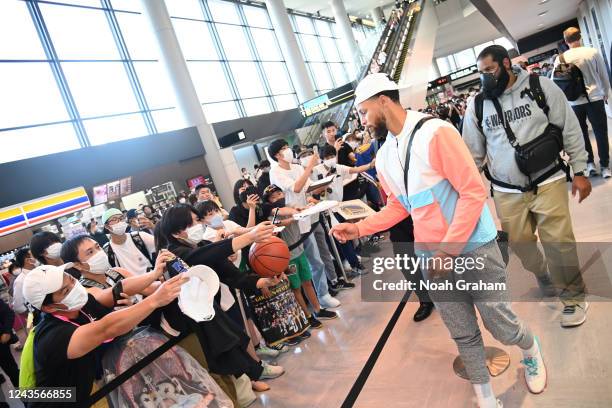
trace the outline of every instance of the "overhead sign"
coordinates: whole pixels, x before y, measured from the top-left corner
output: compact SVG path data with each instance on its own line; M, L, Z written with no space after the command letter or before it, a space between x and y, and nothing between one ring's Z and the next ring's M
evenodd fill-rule
M33 200L13 206L0 209L0 236L15 232L62 216L91 206L87 193L83 187L79 187L74 189Z
M477 65L473 65L466 68L453 72L448 75L438 78L435 80L428 83L428 89L432 89L446 84L451 82L468 76L473 74L478 73Z
M304 118L312 116L320 112L328 109L334 106L341 104L354 97L354 88L353 83L349 83L319 96L304 103L299 106L300 112Z
M555 48L533 56L528 58L528 60L527 64L530 65L537 63L541 61L549 59L558 54L559 52L557 48Z

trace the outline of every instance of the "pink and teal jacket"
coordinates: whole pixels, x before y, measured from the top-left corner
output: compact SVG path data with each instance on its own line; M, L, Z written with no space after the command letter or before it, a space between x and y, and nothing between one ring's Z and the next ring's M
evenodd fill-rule
M376 155L376 168L380 182L388 196L387 205L379 212L357 223L360 237L386 230L410 215L413 217L415 242L427 244L440 244L444 251L453 255L468 253L496 238L497 230L491 214L486 204L487 190L471 155L457 130L450 123L435 119L427 121L416 134L413 141L408 178L408 192L405 185L403 168L409 136L416 123L426 115L409 110L404 127L397 137L390 135Z

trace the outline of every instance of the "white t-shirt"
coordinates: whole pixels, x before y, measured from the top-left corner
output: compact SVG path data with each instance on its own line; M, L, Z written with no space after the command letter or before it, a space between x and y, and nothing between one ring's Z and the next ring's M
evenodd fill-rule
M332 191L331 193L327 192L324 200L334 200L339 202L343 202L343 189L345 180L351 179L352 175L350 173L350 167L339 164L335 164L336 174L340 177L335 177L332 183L328 186ZM319 180L319 174L323 178L327 176L331 169L327 169L324 164L320 164L315 166L313 170L313 180Z
M115 255L118 265L137 275L141 275L147 272L147 269L152 267L151 263L136 246L134 243L130 233L126 233L127 237L124 243L120 245L110 242L111 247ZM138 232L151 256L155 251L154 237L146 232Z
M290 169L283 169L278 165L271 168L270 173L270 183L276 185L283 190L286 205L294 207L298 206L303 207L307 206L306 191L311 184L311 180L307 179L301 192L297 193L294 190L295 183L305 172L304 168L296 164L290 164ZM300 232L303 234L309 231L312 222L309 218L305 218L299 221Z
M25 301L22 290L23 286L23 281L25 277L29 270L25 269L21 269L21 272L18 274L13 283L13 298L12 307L15 312L19 314L27 312L27 308L25 305Z

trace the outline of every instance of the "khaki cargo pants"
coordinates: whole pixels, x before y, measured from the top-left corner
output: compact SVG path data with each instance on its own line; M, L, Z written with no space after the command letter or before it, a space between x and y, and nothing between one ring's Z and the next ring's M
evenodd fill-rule
M585 289L580 270L568 202L568 194L565 177L538 188L537 195L532 192L520 193L507 193L495 191L493 197L495 202L497 214L502 226L503 231L509 234L510 246L520 259L524 268L531 272L537 277L545 276L548 272L554 285L562 290L560 297L564 304L574 304L584 300L584 293ZM535 234L536 230L544 249L544 256L537 245L538 238Z

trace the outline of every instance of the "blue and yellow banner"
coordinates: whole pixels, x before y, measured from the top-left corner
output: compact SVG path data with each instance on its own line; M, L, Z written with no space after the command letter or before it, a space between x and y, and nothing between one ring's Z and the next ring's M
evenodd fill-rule
M74 189L33 200L17 205L0 209L0 236L4 235L51 220L76 211L87 208L91 206L87 193L83 187L79 187Z

